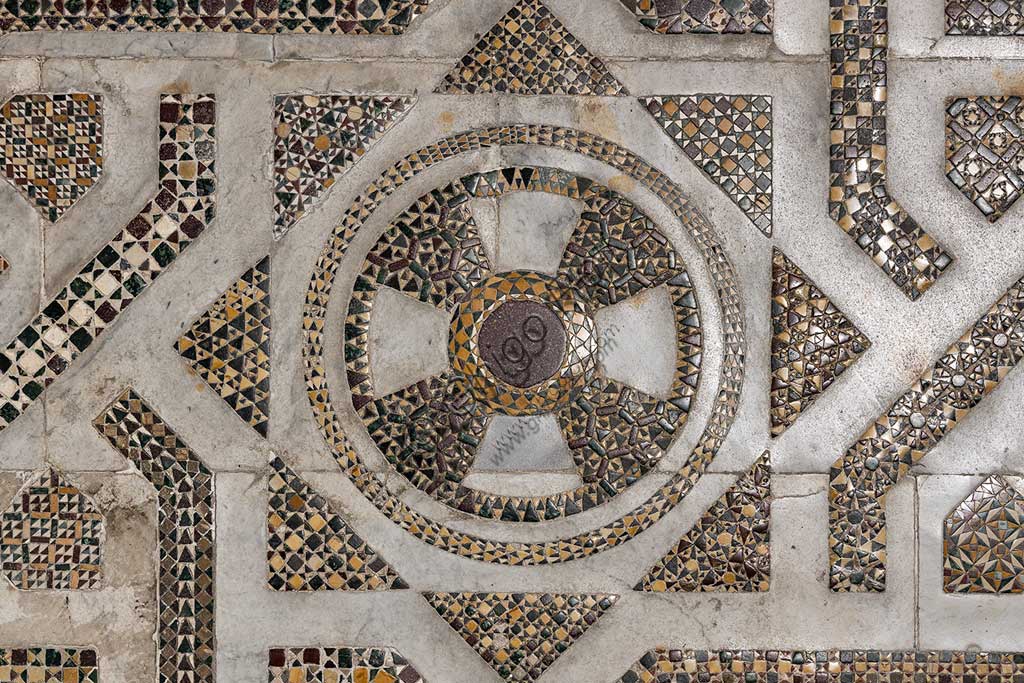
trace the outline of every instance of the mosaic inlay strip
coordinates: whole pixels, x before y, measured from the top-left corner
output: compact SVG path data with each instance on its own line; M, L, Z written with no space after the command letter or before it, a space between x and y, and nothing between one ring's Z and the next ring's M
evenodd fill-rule
M944 521L944 590L949 593L1024 593L1024 497L1003 477L996 475L988 478L950 513Z
M634 590L651 592L763 592L769 590L771 562L770 541L771 484L770 454L765 452L745 475L741 478L707 510L695 526L680 539L676 546L651 568Z
M40 94L15 95L0 107L0 168L7 179L49 221L56 221L99 181L103 168L103 123L100 96L82 93L58 94Z
M280 95L275 99L274 126L275 238L281 238L299 220L323 199L329 189L395 124L402 119L416 100L410 97L367 97L323 94L319 95Z
M996 221L1018 201L1024 188L1024 108L1021 97L978 96L950 99L946 111L946 173L951 182L992 222Z
M522 0L507 13L476 45L446 77L435 92L476 94L481 93L504 93L524 95L627 95L626 89L608 70L605 64L585 47L540 0Z
M685 423L698 378L702 339L696 298L681 259L655 224L628 199L587 178L552 168L514 167L468 176L424 196L396 220L371 249L356 280L346 323L345 353L354 404L370 434L390 463L416 486L456 510L509 522L538 522L575 514L597 507L629 487L656 465ZM546 498L490 495L462 485L493 414L524 415L555 413L584 485ZM542 192L568 197L583 204L579 225L569 238L556 278L528 272L493 274L463 197L500 197L513 192ZM658 399L595 372L597 344L592 308L617 303L646 289L664 286L671 300L676 331L676 368L670 390ZM375 298L382 287L388 287L443 309L452 321L449 346L450 371L384 397L375 396L368 358L369 331ZM568 349L549 377L524 389L498 378L482 356L481 325L511 298L540 302L548 310L558 310Z
M141 0L125 3L108 0L88 0L84 2L53 0L12 0L0 5L0 33L32 31L83 31L214 32L272 34L401 34L417 16L427 8L430 0L306 0L258 2L229 2L221 0Z
M270 303L270 257L268 256L240 277L176 342L175 349L188 363L190 371L199 377L247 424L266 439L268 429L271 362L270 353L271 320Z
M742 95L700 95L691 96L651 97L640 100L669 136L685 153L750 219L767 237L772 235L772 112L770 96Z
M641 24L656 33L667 34L696 33L701 34L771 34L774 15L774 0L620 0L624 6L635 14Z
M835 382L838 377L870 348L871 342L830 300L805 273L780 250L773 249L771 308L772 324L770 409L772 437L781 435Z
M90 649L81 649L46 647L36 648L0 648L0 683L99 683L99 671L96 652Z
M919 378L917 382L868 428L857 442L832 465L830 473L829 504L830 584L834 591L883 591L885 586L886 540L885 505L887 492L987 395L992 392L1024 356L1024 281L1022 277Z
M213 683L215 655L215 505L214 476L207 467L138 394L130 388L121 394L109 408L94 421L95 429L153 485L158 495L158 603L159 607L158 642L158 683Z
M857 244L901 289L911 300L919 299L953 261L952 257L912 218L890 194L887 184L887 135L886 130L888 23L888 0L831 0L831 36L831 184L829 205L831 216Z
M945 0L946 35L999 36L1024 35L1024 7L1014 0Z
M105 532L103 515L92 500L55 470L51 469L28 482L4 510L0 519L0 570L15 587L23 590L42 589L71 590L97 588L102 580L102 561Z
M698 679L702 683L808 683L843 683L884 680L890 683L973 683L980 680L989 683L1014 683L1024 676L1024 655L977 652L936 651L898 652L844 650L816 651L786 651L756 650L711 652L658 649L649 652L619 679L617 683L683 683Z
M0 276L4 273L10 268L10 264L8 260L0 253Z
M306 591L329 590L368 591L400 589L409 587L389 564L354 531L342 517L334 512L326 500L313 490L275 455L270 461L273 470L269 479L268 528L268 584L272 589L282 591Z
M424 683L424 680L411 664L396 650L388 648L276 648L269 651L268 683Z
M591 627L618 599L612 595L569 595L522 593L464 593L460 594L430 593L425 596L437 613L506 681L535 681Z
M377 179L357 198L324 248L310 284L304 318L305 341L303 349L308 395L322 433L338 462L359 490L395 523L426 542L446 551L481 561L513 565L554 564L587 557L630 540L659 520L685 496L717 453L735 417L744 374L744 330L734 270L708 222L694 210L679 188L660 172L617 144L581 131L548 126L518 125L467 132L449 137L408 156ZM569 538L545 542L496 541L458 532L417 512L387 489L387 478L367 469L345 435L333 405L324 361L326 318L335 277L356 232L390 195L422 172L452 157L505 144L542 146L585 155L605 163L652 191L679 219L706 262L721 307L723 363L717 391L708 422L686 464L647 500L620 519Z
M159 118L159 190L136 217L96 254L42 310L0 353L0 432L7 427L38 399L42 392L74 362L165 269L169 267L213 219L216 202L214 162L216 157L215 130L215 101L212 95L161 95Z

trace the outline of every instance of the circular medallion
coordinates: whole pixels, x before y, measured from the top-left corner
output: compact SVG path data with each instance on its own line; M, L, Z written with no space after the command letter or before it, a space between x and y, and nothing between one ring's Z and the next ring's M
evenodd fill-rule
M559 370L566 352L565 346L566 340L565 328L558 316L545 304L530 300L512 300L501 304L484 320L479 333L480 352L486 367L498 380L518 388L528 388L549 378Z

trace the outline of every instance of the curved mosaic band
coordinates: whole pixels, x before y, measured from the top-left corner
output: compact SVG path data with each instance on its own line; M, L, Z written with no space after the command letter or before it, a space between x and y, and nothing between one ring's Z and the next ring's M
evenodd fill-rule
M308 395L320 428L339 463L359 490L395 523L427 543L451 553L476 560L511 565L555 564L585 557L626 542L655 523L678 504L705 471L726 436L734 418L744 374L744 325L734 270L710 226L692 207L676 185L659 171L615 143L579 130L540 125L518 125L473 131L455 135L411 154L388 170L357 198L328 242L316 266L307 296L304 318L304 355ZM691 231L691 237L706 261L722 307L723 361L718 393L708 423L687 463L664 485L634 511L609 524L570 538L536 543L494 541L459 532L419 514L388 491L382 477L368 471L346 437L332 402L323 358L326 318L331 292L340 263L357 231L388 196L421 172L451 157L501 145L537 145L585 155L603 162L638 181L658 196Z
M861 592L884 591L886 552L885 504L888 491L987 395L991 393L1024 356L1024 281L1018 281L918 379L916 383L891 406L831 468L829 494L830 586L836 592Z
M887 145L886 122L888 30L888 0L831 0L831 64L830 215L857 244L901 289L911 300L919 299L953 261L952 257L909 215L891 195L887 186Z

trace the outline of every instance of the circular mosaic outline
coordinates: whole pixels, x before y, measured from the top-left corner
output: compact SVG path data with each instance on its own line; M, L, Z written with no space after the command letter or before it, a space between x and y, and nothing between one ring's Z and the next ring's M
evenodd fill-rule
M462 557L499 564L525 566L560 563L588 557L631 540L674 508L699 479L721 446L735 417L744 374L744 324L735 271L708 222L691 207L679 188L661 172L618 144L583 131L547 125L524 124L467 131L441 140L411 154L386 171L356 199L326 243L313 273L304 310L304 335L303 354L309 398L320 430L343 470L362 494L397 525L429 544ZM606 164L644 185L664 202L690 231L691 238L705 259L719 298L722 320L723 354L718 393L708 422L688 461L642 505L615 521L568 538L537 542L495 541L461 532L426 517L393 495L379 476L366 469L359 455L351 448L331 400L323 354L326 320L332 287L340 264L359 228L379 207L381 202L418 174L446 160L466 153L499 146L528 145L546 147L586 156Z

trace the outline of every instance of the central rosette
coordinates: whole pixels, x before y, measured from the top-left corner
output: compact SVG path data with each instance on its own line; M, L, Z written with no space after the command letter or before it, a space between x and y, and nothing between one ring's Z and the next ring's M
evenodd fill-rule
M580 292L561 285L553 278L530 271L516 271L489 277L466 294L453 312L449 342L449 355L453 370L466 380L468 389L476 400L495 411L511 415L526 415L552 412L566 404L592 377L597 365L597 338L590 304Z

